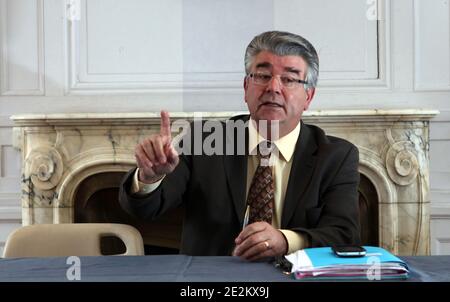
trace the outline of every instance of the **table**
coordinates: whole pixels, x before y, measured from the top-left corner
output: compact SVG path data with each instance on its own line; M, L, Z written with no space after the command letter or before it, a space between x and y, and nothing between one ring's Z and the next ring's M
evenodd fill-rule
M117 256L79 257L79 263L68 261L68 257L0 259L0 282L61 282L70 281L67 276L68 272L71 277L76 276L75 268L79 267L80 281L95 282L299 282L282 273L280 269L274 267L271 263L263 262L248 262L235 257L206 257L179 255L158 255L156 256ZM450 281L450 256L406 256L401 258L407 262L411 271L410 278L398 282L409 282Z

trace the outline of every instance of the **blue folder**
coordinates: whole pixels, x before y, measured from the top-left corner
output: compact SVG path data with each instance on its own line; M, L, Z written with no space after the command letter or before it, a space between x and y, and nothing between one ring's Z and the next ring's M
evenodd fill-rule
M362 257L353 257L349 258L336 256L330 247L312 248L302 249L285 257L292 263L292 272L295 278L300 279L366 279L371 280L394 279L403 279L408 278L409 270L406 263L383 248L370 246L363 246L366 250L366 255Z

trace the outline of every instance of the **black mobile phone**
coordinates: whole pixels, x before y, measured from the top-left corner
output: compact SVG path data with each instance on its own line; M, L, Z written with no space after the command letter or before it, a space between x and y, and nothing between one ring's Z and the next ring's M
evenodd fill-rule
M366 251L363 246L349 245L335 245L337 246L332 246L332 249L335 254L340 257L362 257L366 255Z

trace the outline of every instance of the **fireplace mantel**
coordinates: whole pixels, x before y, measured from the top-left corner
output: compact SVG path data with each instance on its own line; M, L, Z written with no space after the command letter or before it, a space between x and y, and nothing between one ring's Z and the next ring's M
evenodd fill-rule
M149 112L145 113L78 113L44 114L27 114L10 116L16 126L66 126L73 125L86 126L93 125L97 126L102 125L135 125L139 124L148 125L159 125L160 121L160 112ZM439 113L439 111L423 109L399 109L393 110L375 109L369 110L313 110L304 112L303 119L306 123L318 122L322 123L339 122L367 122L428 121ZM170 112L171 119L192 119L195 117L202 117L212 119L226 119L231 116L249 113L244 111L240 112Z
M14 146L22 151L22 220L24 225L40 223L70 223L74 221L74 209L76 190L82 181L90 176L106 172L125 172L135 165L134 148L138 141L159 130L159 112L153 113L96 113L16 115L11 117L15 124L14 131ZM399 255L425 255L430 253L429 212L429 120L440 112L434 110L413 109L409 110L325 110L305 112L303 121L321 126L328 134L344 138L355 144L360 152L359 172L367 177L375 187L378 198L379 222L379 245ZM184 119L191 120L197 118L222 120L244 112L210 112L192 113L172 112L171 120Z

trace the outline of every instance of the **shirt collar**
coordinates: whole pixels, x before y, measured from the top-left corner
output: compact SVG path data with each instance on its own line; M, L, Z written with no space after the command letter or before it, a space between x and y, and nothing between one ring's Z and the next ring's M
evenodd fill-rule
M299 136L301 128L301 123L299 122L295 128L290 132L284 136L272 142L280 152L285 161L289 162L294 152L297 140ZM255 124L257 122L250 118L249 125L249 154L256 154L256 148L260 142L267 140L259 134L257 130Z

